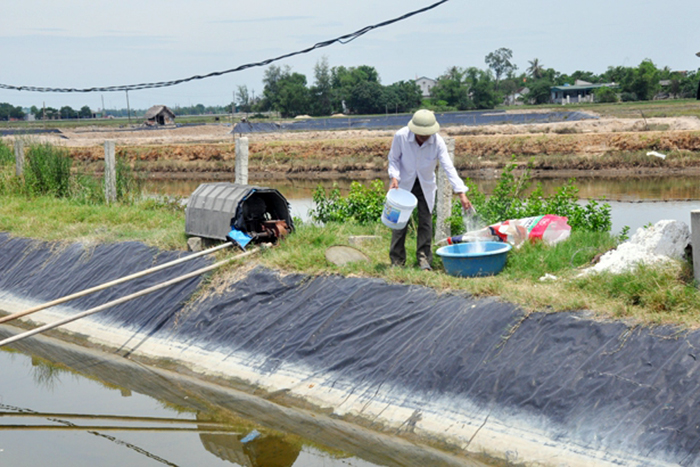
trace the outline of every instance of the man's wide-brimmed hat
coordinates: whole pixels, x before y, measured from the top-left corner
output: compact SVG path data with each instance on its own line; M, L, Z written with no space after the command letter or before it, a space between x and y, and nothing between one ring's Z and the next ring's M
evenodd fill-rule
M437 133L439 131L440 127L433 112L426 109L422 109L415 112L411 120L408 124L409 129L416 135L427 136Z

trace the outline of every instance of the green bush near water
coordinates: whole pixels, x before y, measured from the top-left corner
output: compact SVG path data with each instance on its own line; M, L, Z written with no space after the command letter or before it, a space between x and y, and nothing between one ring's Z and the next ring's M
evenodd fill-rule
M578 203L578 189L575 185L575 179L570 179L551 196L545 196L540 182L529 195L525 195L531 184L531 169L529 165L519 178L514 175L516 164L512 163L504 169L492 195L488 197L478 189L474 181L467 179L466 183L469 188L469 198L482 222L487 225L508 220L550 214L566 217L573 230L593 232L608 232L612 225L610 208L609 204L591 200L584 205ZM460 213L458 225L452 224L453 230L461 225L461 206L457 203L455 204Z
M65 149L57 148L48 144L32 145L25 155L24 182L27 193L31 195L52 195L59 198L68 197L70 193L72 160Z
M528 196L524 195L531 185L529 166L518 179L513 174L516 164L512 163L503 170L499 182L490 197L479 191L474 181L467 179L466 183L469 188L468 195L478 214L479 219L484 226L507 220L550 214L567 217L569 225L575 230L594 232L608 232L612 225L609 205L592 200L583 205L578 204L578 189L574 184L575 180L571 179L554 194L550 196L545 196L540 183ZM337 186L328 192L319 184L312 197L316 207L311 210L311 216L314 221L325 223L330 222L356 222L364 225L380 222L385 196L385 189L382 180L375 180L367 187L357 182L353 182L348 196L343 199ZM448 220L453 236L464 232L461 204L456 200L453 204L452 215Z
M327 194L325 188L319 185L314 192L313 199L315 206L310 212L311 217L316 221L324 223L333 222L354 222L365 225L379 222L384 204L385 194L384 183L380 180L375 180L367 187L356 181L352 182L349 195L343 199L337 186L334 186Z

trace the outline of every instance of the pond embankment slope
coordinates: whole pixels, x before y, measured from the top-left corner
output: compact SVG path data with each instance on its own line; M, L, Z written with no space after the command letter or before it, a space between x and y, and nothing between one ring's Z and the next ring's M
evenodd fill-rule
M285 274L257 266L235 269L197 293L199 278L67 325L64 330L88 345L102 346L133 358L180 367L201 379L215 379L263 395L282 404L302 407L386 433L397 434L462 455L473 453L531 465L700 465L700 393L699 332L664 328L642 328L620 322L595 321L584 312L556 313L530 313L496 299L481 299L373 279ZM0 309L11 312L131 273L176 256L134 243L59 246L0 234ZM162 272L35 315L31 320L42 323L73 314L202 266L208 261L199 259L168 272Z

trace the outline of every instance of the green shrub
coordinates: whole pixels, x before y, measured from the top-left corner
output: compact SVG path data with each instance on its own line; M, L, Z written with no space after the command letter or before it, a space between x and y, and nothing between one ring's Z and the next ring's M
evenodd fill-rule
M381 216L385 198L385 192L384 183L380 180L375 180L367 187L356 181L352 182L349 194L345 199L341 195L336 184L327 195L325 188L319 185L314 192L313 199L315 206L310 212L312 219L319 222L343 222L352 221L362 224L367 224L378 222Z
M608 87L597 88L594 92L595 102L600 103L614 103L618 102L618 95L615 89Z
M27 152L24 172L25 186L28 192L33 195L52 195L58 197L66 197L70 196L71 180L71 169L72 161L66 149L57 148L48 144L32 145Z
M121 151L116 157L116 190L117 200L121 202L133 202L141 197L142 185L141 181L128 163L125 155Z
M606 232L610 230L612 224L611 220L610 205L592 200L584 205L578 204L578 189L574 184L575 179L571 179L554 194L550 196L544 196L540 182L528 197L524 195L531 183L530 176L531 166L527 167L522 175L517 179L513 173L517 165L513 163L505 168L493 193L490 197L479 191L475 183L469 179L465 182L469 188L469 198L484 224L492 224L510 219L515 219L548 214L563 216L568 218L568 222L572 229L593 232ZM464 231L464 227L458 230L453 230L453 235Z
M0 141L0 166L11 165L15 163L15 157L11 148L7 145L4 142Z

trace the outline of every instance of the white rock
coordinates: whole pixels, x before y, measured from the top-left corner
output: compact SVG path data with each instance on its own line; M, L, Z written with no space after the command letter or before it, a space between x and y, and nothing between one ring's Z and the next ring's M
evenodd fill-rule
M682 259L684 252L690 240L690 232L688 226L682 222L671 220L664 220L657 222L654 226L647 228L639 228L635 234L626 242L601 257L599 263L585 270L582 274L605 271L617 274L631 270L640 264L655 264Z

